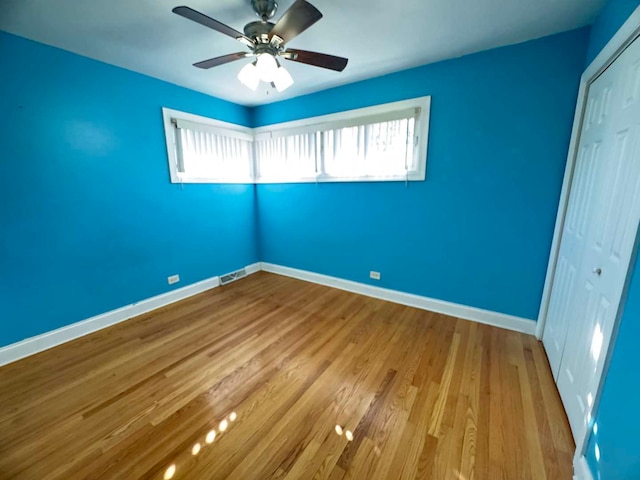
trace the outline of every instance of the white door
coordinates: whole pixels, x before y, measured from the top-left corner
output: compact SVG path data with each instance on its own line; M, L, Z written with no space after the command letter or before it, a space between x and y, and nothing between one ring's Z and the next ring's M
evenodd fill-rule
M557 380L565 347L568 327L575 308L575 289L586 246L589 222L594 216L594 210L598 204L595 192L601 191L603 178L602 172L608 168L606 155L603 155L603 142L608 128L604 121L611 99L614 79L607 75L602 75L590 86L587 104L565 221L543 337L543 341L555 380Z
M584 435L597 387L596 373L603 363L615 323L635 242L640 216L640 41L636 40L601 76L612 81L611 100L602 111L601 117L605 128L602 152L606 157L600 162L603 167L601 181L596 183L602 190L594 192L597 201L584 244L583 259L577 272L574 311L567 329L566 343L557 380L558 387L575 437Z

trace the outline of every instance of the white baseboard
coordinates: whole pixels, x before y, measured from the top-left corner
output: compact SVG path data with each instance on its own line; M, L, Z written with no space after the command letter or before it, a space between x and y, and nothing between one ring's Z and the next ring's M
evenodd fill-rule
M495 312L402 292L369 285L311 272L262 262L258 262L245 267L248 276L261 270L287 276L417 308L444 314L529 334L535 333L535 321ZM119 308L58 329L0 348L0 366L13 362L137 316L219 286L219 277L216 276L175 290Z
M256 262L256 263L246 266L245 269L247 273L247 275L250 275L262 270L262 263L260 262Z
M458 304L388 289L298 269L262 262L262 270L352 292L392 302L417 308L507 329L532 335L535 333L536 321L459 304Z
M86 335L164 306L176 302L219 286L219 278L217 276L128 305L60 328L4 347L0 348L0 366L10 363ZM245 267L248 275L257 272L262 268L259 262Z
M574 475L573 480L594 480L586 459L587 458L583 455L574 459Z

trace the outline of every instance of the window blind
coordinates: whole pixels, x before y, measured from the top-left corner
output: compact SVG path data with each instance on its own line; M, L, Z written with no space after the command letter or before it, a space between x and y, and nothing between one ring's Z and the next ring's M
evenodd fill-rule
M187 176L214 179L250 179L252 174L252 137L242 133L177 119L175 123L177 132L176 138L177 162L178 172Z
M395 177L404 175L414 168L414 117L350 127L329 130L322 133L324 174L333 177Z
M313 178L317 173L317 153L318 143L315 133L306 133L255 140L255 153L257 176L262 179L277 178Z
M256 135L255 152L258 177L262 180L290 178L343 178L348 179L369 178L395 178L405 176L416 169L415 140L415 122L420 110L415 108L357 119L346 119L340 122L322 123L289 130L283 129Z

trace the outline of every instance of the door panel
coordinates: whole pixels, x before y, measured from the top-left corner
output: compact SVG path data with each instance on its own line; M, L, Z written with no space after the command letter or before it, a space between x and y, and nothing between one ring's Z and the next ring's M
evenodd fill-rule
M590 88L581 136L579 151L577 158L568 205L567 212L549 306L543 340L554 376L557 380L564 351L568 328L575 310L575 286L577 279L576 273L581 263L585 248L585 240L589 224L589 219L593 217L596 206L596 192L601 189L602 176L602 144L606 129L606 120L609 115L613 82L611 78L602 75Z
M583 236L579 245L581 252L579 261L575 251L570 259L575 266L575 287L571 292L571 299L561 298L570 308L563 319L566 324L564 346L557 377L557 384L575 437L580 438L585 434L599 379L616 321L640 220L640 41L636 40L593 84L598 101L593 104L591 117L585 122L590 129L599 131L596 139L586 134L584 140L585 146L598 143L598 172L593 186L589 187L590 178L575 176L571 196L590 205L584 231L581 222L583 216L576 214L580 221L576 224ZM545 328L545 348L559 344L559 340L548 337ZM590 188L592 200L585 199L581 192ZM558 285L557 296L561 296L567 289ZM584 182L586 186L581 188L576 182ZM575 237L569 240L576 244ZM565 240L563 235L561 250Z

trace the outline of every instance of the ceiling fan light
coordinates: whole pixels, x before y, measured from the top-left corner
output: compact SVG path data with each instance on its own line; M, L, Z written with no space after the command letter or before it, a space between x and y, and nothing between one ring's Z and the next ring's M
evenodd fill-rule
M273 81L277 71L278 67L277 63L275 59L271 54L267 53L263 53L258 55L256 64L261 80L268 83Z
M291 86L295 82L290 74L284 67L280 66L276 71L273 81L275 85L278 92L282 92Z
M249 88L255 92L260 81L260 76L257 67L253 63L249 63L242 68L238 74L237 78L241 83Z

